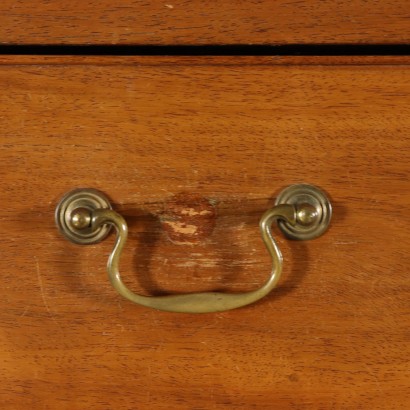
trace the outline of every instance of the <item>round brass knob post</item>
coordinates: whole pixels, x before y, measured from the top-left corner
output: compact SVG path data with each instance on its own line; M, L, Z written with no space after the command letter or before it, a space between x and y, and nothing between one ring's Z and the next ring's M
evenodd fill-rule
M90 227L91 225L92 215L92 211L88 209L84 208L77 208L71 213L69 221L72 227L77 230L82 230Z

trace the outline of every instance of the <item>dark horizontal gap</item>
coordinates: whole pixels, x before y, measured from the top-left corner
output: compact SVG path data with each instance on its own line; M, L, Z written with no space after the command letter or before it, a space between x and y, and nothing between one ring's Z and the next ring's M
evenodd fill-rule
M294 44L290 45L0 45L0 54L6 55L81 55L104 56L208 56L360 56L375 56L410 55L410 44L328 44L324 45L308 44Z

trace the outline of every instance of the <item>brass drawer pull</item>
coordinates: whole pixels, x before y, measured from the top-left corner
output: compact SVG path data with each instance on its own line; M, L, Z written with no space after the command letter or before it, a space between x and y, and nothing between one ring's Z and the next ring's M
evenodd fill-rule
M135 303L160 310L173 312L202 313L223 311L241 307L252 303L267 295L277 284L281 276L283 263L282 255L272 235L271 226L274 221L278 221L279 226L286 236L290 238L303 240L315 238L323 233L329 225L332 211L330 203L326 195L319 189L313 186L305 184L288 186L278 197L273 208L265 212L260 220L260 233L267 249L272 259L272 270L269 278L263 286L258 289L244 293L232 294L217 292L209 292L152 297L139 295L133 292L122 282L119 270L119 260L127 239L128 227L123 217L112 209L108 199L101 192L91 189L79 189L70 192L63 197L56 210L56 221L60 230L67 239L79 244L89 244L98 242L105 238L109 232L110 225L116 229L117 237L114 248L108 259L107 269L109 278L115 289L125 298Z

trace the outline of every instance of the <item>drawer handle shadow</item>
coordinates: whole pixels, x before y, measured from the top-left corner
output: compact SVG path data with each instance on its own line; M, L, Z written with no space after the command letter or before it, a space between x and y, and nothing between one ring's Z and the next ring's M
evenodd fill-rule
M201 313L224 311L241 307L253 303L270 293L277 284L281 276L283 264L283 258L280 250L272 235L271 226L275 220L284 234L290 239L305 240L316 238L326 230L330 222L332 211L330 201L324 192L315 186L304 184L290 185L278 195L275 206L264 213L260 220L259 226L262 239L272 259L272 269L268 280L258 289L242 293L205 292L187 294L160 296L145 296L134 293L123 283L119 270L119 261L127 239L128 227L124 218L118 213L113 210L109 201L105 195L95 189L77 189L66 194L62 199L57 207L55 216L57 225L59 229L67 239L78 244L91 244L99 242L107 236L112 225L117 233L116 242L108 260L107 269L109 279L114 288L125 298L135 303L148 307L170 312Z

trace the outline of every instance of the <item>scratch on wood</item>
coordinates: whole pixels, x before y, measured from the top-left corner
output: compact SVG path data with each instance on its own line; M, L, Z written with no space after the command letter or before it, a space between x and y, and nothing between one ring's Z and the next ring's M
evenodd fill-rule
M23 312L20 316L21 317L25 316L29 309L29 306L26 306Z
M51 319L60 327L60 326L56 320L48 304L45 296L44 287L41 275L40 267L39 265L38 258L35 256L34 258L35 260L37 275L40 288L41 297L44 305Z
M371 367L366 364L365 365L366 369L368 373L375 381L378 388L380 388L380 384L379 380L377 376L371 368Z
M146 398L147 403L150 403L151 397L151 387L150 387L152 383L150 383L148 384L147 395L147 400ZM152 375L151 377L152 370L151 366L149 363L147 368L148 372L148 377L151 382Z

